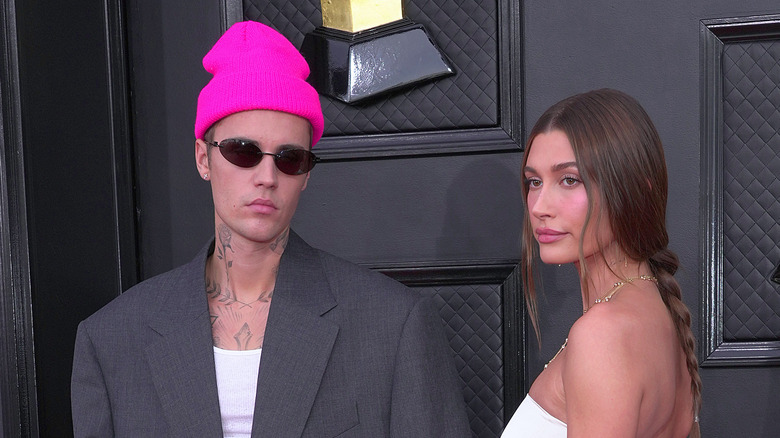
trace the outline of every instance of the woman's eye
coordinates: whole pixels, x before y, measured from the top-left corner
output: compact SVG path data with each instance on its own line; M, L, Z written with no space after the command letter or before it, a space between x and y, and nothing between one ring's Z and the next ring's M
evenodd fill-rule
M573 186L580 182L576 177L570 176L565 176L562 181L565 186Z
M527 178L525 181L526 185L530 187L531 188L537 188L541 186L541 180L540 180L536 178Z

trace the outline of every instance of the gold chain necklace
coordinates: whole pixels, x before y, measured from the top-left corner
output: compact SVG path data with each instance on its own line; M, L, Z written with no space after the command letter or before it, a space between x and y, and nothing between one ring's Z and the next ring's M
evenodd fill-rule
M548 369L546 368L552 363L566 347L567 346L568 338L566 338L564 342L560 348L548 363L544 365L544 369Z
M613 287L602 297L595 300L594 305L604 302L608 302L617 292L621 288L626 284L639 280L651 281L657 284L657 277L646 275L641 275L637 277L630 277L618 282L614 283ZM543 366L545 370L560 354L566 347L569 339L567 337L560 348L548 363ZM588 309L584 309L582 314L585 314Z
M613 287L601 298L597 298L594 302L594 305L598 304L602 302L608 302L622 286L623 287L625 284L632 283L637 280L643 280L652 282L657 283L657 278L653 276L645 275L641 275L637 277L630 277L618 282L614 283ZM583 314L587 312L588 309L583 309Z

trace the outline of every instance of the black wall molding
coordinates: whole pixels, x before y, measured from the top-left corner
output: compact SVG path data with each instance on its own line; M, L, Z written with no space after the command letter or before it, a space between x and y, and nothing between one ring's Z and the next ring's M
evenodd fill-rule
M110 145L113 161L113 183L114 195L113 199L116 224L116 243L120 293L139 282L141 262L138 258L137 205L135 190L134 151L132 139L128 57L128 50L124 4L121 0L107 0L104 4L107 50L106 57L107 61L108 95L110 106Z
M0 48L2 52L0 59L0 114L2 122L0 126L0 214L0 374L0 405L2 412L0 419L0 436L38 436L37 403L32 325L32 304L28 246L20 88L19 81L15 1L5 0L0 3Z
M491 261L479 260L459 260L461 261L445 262L438 261L434 263L421 262L415 263L370 265L366 267L380 272L410 287L461 284L501 284L511 273L518 262L510 260L495 260Z
M701 106L701 223L702 234L701 243L702 271L701 286L702 290L700 364L704 366L744 366L780 364L780 341L756 342L724 342L724 296L723 195L724 191L723 174L724 165L723 152L723 86L722 57L725 44L749 41L757 41L780 38L780 15L766 15L705 20L700 22Z

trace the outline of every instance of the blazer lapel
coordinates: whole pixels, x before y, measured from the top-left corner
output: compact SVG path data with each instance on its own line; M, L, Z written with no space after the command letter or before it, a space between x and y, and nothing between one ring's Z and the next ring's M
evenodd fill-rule
M281 261L268 321L259 372L252 437L298 437L302 434L338 333L339 326L320 317L337 305L326 282L324 272L318 254L292 231Z
M203 278L205 261L208 253L206 246L195 259L182 270L182 274L169 290L161 291L167 295L155 318L150 321L151 339L145 351L153 379L165 416L168 421L170 436L223 436L216 381L211 330Z

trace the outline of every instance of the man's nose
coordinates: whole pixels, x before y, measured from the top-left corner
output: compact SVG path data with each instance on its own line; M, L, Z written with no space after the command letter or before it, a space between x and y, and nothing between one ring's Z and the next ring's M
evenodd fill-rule
M272 187L276 186L278 182L278 170L274 161L274 156L267 154L262 156L262 158L258 164L253 168L254 185L260 185Z

